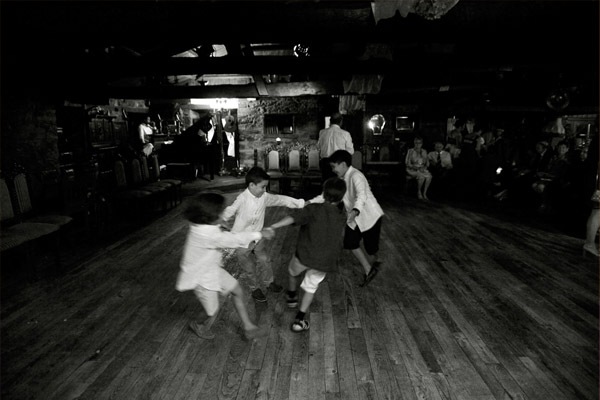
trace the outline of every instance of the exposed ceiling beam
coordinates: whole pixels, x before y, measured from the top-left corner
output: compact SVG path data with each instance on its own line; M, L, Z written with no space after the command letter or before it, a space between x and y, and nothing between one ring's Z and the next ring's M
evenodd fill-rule
M387 59L351 60L336 58L305 58L272 56L250 57L227 57L195 58L177 58L149 59L142 57L109 60L105 59L89 60L74 59L62 64L59 70L53 71L64 77L75 76L85 73L98 79L105 77L112 79L121 77L183 75L222 74L245 74L249 75L284 74L311 74L336 76L358 74L384 74L388 73L399 74L418 72L420 75L437 71L488 72L535 68L551 72L563 70L565 60L558 59L545 64L536 65L530 64L511 64L509 60L498 61L497 63L468 60L450 60L443 57L424 57L414 60L403 60L399 62L393 62ZM45 68L52 70L52 64L46 64ZM38 66L29 66L34 70Z
M66 93L67 97L81 98L93 93L95 97L102 96L116 98L142 99L149 98L175 99L186 98L250 98L261 97L255 84L242 85L198 86L152 86L130 87L95 87L83 86L72 88ZM343 87L340 81L336 82L328 81L314 81L310 82L300 82L268 84L268 91L271 96L287 97L334 94L343 94Z
M335 59L319 59L271 56L251 57L226 57L215 58L182 58L148 59L143 57L107 60L80 60L74 59L60 67L64 76L77 75L83 73L100 78L105 77L114 78L131 76L164 75L241 74L253 75L274 74L332 74L338 76L342 73L351 74L379 74L392 71L396 67L388 60L372 60L362 61ZM53 68L50 64L46 68Z

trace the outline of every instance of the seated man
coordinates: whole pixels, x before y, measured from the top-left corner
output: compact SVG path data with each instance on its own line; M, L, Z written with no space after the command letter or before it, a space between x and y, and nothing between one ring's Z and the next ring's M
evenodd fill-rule
M429 169L431 173L435 176L441 174L447 174L447 172L453 168L452 159L451 155L448 151L444 150L444 147L442 143L437 140L434 144L434 151L429 152L428 156L429 160Z
M432 189L439 195L445 194L449 187L450 173L453 168L452 157L448 151L444 150L443 142L437 141L434 144L434 151L428 152L429 170L433 177L432 181L433 185Z

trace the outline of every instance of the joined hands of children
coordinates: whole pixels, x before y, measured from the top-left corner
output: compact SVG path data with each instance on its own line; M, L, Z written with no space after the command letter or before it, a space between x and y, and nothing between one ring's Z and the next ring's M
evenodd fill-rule
M268 240L272 239L275 235L275 231L273 228L269 227L265 228L261 231L261 234L263 238Z
M347 214L347 223L351 223L355 221L355 219L358 215L358 210L354 209Z

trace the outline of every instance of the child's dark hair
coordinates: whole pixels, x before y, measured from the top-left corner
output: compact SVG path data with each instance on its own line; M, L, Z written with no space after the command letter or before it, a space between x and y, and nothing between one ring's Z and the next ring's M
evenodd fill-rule
M247 173L245 177L246 186L247 186L251 183L257 184L263 181L269 181L271 177L267 174L265 170L259 167L252 167Z
M344 195L346 191L346 184L344 180L337 177L333 177L326 180L323 185L323 196L326 201L332 203L336 203L342 200Z
M352 156L348 151L344 150L338 150L331 154L331 155L328 160L331 163L339 164L344 161L349 168L352 164Z
M202 194L192 197L190 203L184 212L184 218L195 224L212 224L218 220L225 207L225 199L222 195L215 193L202 193Z

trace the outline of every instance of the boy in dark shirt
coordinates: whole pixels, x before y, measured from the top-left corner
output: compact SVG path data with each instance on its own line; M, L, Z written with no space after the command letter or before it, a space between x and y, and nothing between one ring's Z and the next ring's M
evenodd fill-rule
M300 226L295 255L291 260L288 268L289 278L287 301L289 308L295 308L298 304L297 288L299 275L306 270L305 275L300 286L304 291L299 310L291 327L292 331L299 332L309 330L309 322L305 319L305 315L312 301L319 284L324 280L326 273L335 271L337 259L342 249L343 237L347 216L341 202L346 191L345 180L335 177L326 180L323 185L323 197L325 202L311 204L300 210L293 217L289 216L272 225L274 229L293 224Z

